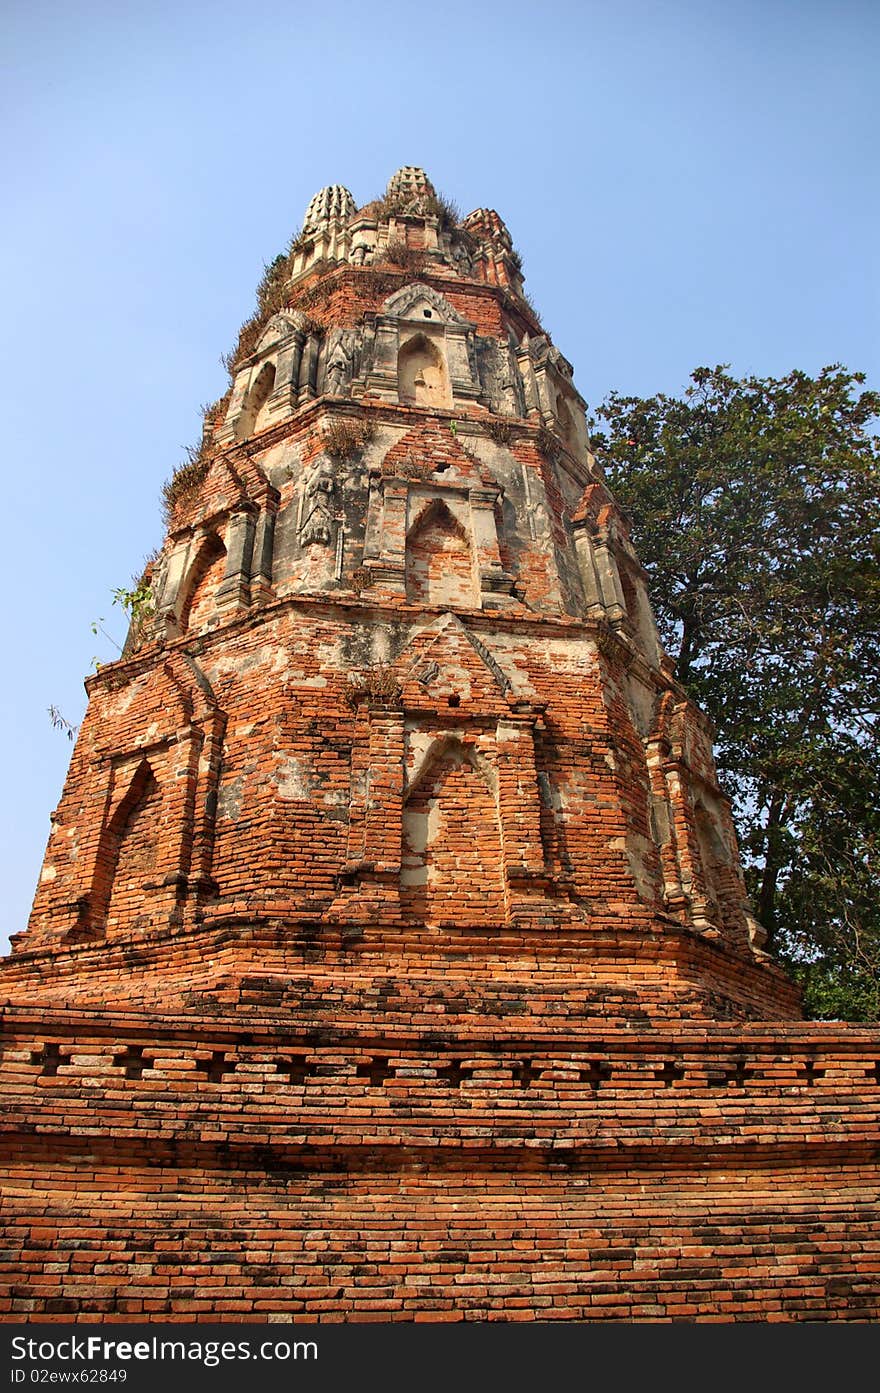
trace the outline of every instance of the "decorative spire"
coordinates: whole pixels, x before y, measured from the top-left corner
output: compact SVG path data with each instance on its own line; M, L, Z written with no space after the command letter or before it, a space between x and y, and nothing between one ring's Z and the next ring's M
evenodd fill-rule
M436 202L436 192L425 171L418 167L406 166L399 169L390 179L386 191L386 199L398 213L423 214L432 211L432 207Z
M341 221L346 222L355 214L356 206L352 194L345 186L333 185L324 188L314 195L307 208L303 221L302 232L306 234L314 234L331 221Z
M478 208L467 215L462 222L462 226L476 236L496 243L504 250L510 252L513 248L511 236L503 220L494 209Z
M508 286L518 293L522 290L522 272L520 256L514 249L511 236L504 222L494 209L479 208L469 213L461 225L477 239L480 245L479 272L490 283Z

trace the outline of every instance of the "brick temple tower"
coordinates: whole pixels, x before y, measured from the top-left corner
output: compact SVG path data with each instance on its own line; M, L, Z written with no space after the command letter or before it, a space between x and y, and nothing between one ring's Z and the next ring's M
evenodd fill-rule
M880 1042L872 1030L801 1022L797 992L766 955L746 898L728 802L716 781L708 722L686 698L658 641L642 567L592 453L573 372L524 297L520 260L499 214L482 208L460 221L418 168L402 168L381 199L358 209L348 189L334 185L315 196L289 253L270 266L232 362L230 392L208 414L202 450L167 485L168 536L146 577L124 657L88 679L89 705L57 812L30 923L1 969L4 1205L12 1249L2 1268L2 1319L702 1319L865 1319L878 1314Z

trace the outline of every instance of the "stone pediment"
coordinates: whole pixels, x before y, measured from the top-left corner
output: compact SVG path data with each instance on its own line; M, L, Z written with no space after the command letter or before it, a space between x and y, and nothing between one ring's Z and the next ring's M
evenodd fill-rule
M113 693L114 673L100 674L91 683L91 691L109 694L99 732L94 745L95 754L105 757L114 754L129 754L140 749L149 749L173 739L194 721L203 721L218 711L216 699L207 678L191 655L172 651L162 663L137 675L117 698ZM132 719L132 708L137 710L137 720Z
M233 458L227 454L218 454L211 460L204 480L186 513L186 527L206 522L247 503L259 503L276 493L260 464L251 456L238 451Z
M276 344L285 341L300 327L297 316L294 312L282 311L272 316L260 337L254 351L257 356Z
M413 636L398 656L394 668L402 687L404 707L415 710L424 706L463 709L473 702L481 711L501 715L509 713L507 697L513 688L512 680L490 650L456 615L447 612Z
M499 486L477 458L463 447L444 424L428 422L421 423L405 433L387 453L381 463L382 476L419 482L424 481L466 488L485 488L500 493Z
M474 327L459 314L444 296L422 283L414 282L397 291L384 302L381 312L384 316L399 318L411 318L430 323L425 314L425 310L430 310L432 315L436 315L435 322L469 329Z

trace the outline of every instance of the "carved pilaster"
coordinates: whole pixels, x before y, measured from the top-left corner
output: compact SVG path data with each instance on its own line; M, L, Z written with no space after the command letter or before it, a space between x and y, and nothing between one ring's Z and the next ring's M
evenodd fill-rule
M299 374L305 337L303 331L297 328L293 330L277 357L275 385L267 403L268 408L272 415L283 415L297 406Z
M538 712L526 706L498 722L496 732L499 787L498 791L506 874L510 885L544 872L544 857L540 831L540 797L536 766L534 733Z
M453 323L445 325L446 337L446 349L451 388L454 400L478 400L483 396L477 369L476 354L473 328L464 324Z
M515 578L503 569L500 553L495 512L495 506L500 496L498 489L480 488L471 488L468 493L474 553L479 575L481 604L483 608L498 608L513 602L511 594Z
M602 599L608 619L613 623L628 621L625 599L615 558L606 538L600 534L593 542L595 565L601 591Z
M217 892L217 885L212 876L218 786L222 764L223 742L226 726L226 716L216 708L206 719L195 768L192 802L192 845L189 870L189 895L192 902L192 914L197 921L200 917L198 906L204 899L213 897Z
M587 525L582 522L575 522L572 528L579 573L583 588L587 615L592 618L606 618L605 599L592 538Z
M219 607L247 607L250 603L250 579L257 511L256 505L250 502L240 504L230 517L227 529L227 559L224 578L217 590L216 602Z
M273 595L273 571L274 537L278 503L278 494L267 499L257 518L255 532L251 570L250 599L252 604L262 603Z
M516 361L521 380L523 400L527 417L533 418L541 416L541 406L539 392L529 348L529 341L527 336L515 352Z
M659 852L665 903L670 912L685 919L689 910L689 901L682 884L676 821L671 797L678 791L678 780L672 765L667 768L670 753L668 744L664 739L655 738L645 741L646 760L651 786L651 830Z
M250 365L239 369L235 375L230 400L225 419L216 434L215 439L217 444L222 447L229 445L236 439L236 425L245 407L251 376L251 369Z
M309 334L305 341L299 366L298 378L297 401L301 404L315 397L317 393L318 364L320 349L320 341L315 334Z
M159 621L164 627L166 637L171 638L176 637L180 631L180 616L183 599L183 585L190 563L194 536L190 530L176 539L167 561L162 589L156 598L156 610Z
M405 590L406 542L408 498L409 489L407 483L394 480L382 480L375 496L371 493L371 502L376 509L373 528L368 527L368 543L365 549L364 565L374 583L399 591ZM377 507L381 490L381 512Z

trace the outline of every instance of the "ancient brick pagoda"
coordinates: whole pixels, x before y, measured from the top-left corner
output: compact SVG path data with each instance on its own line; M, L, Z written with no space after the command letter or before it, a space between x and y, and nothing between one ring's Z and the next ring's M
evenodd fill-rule
M641 566L593 456L572 371L523 297L520 263L500 216L481 208L459 222L417 168L395 174L383 199L358 209L347 188L329 187L313 198L290 255L273 266L235 358L231 390L210 420L201 457L172 482L168 536L149 577L155 606L136 626L123 657L88 679L89 703L51 837L30 923L1 969L4 1231L1 1319L593 1320L866 1319L878 1316L880 1040L871 1030L801 1021L797 993L767 956L746 899L728 804L716 781L708 723L680 689L658 641Z

